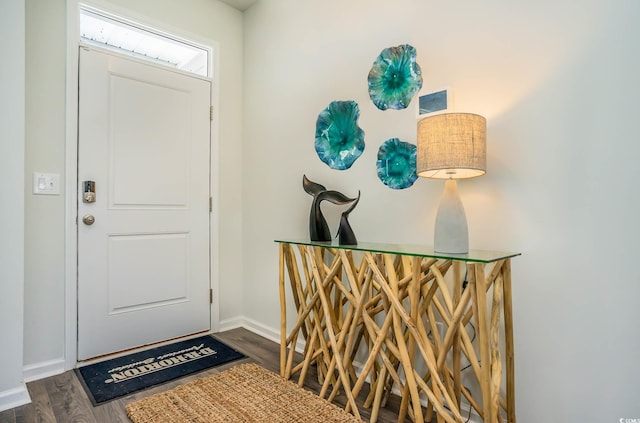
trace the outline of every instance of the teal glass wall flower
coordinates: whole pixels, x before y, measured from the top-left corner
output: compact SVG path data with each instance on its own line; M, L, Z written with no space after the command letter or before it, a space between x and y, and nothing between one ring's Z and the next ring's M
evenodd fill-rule
M393 109L398 110L406 108L415 94L421 89L423 80L420 67L416 61L416 51L413 46L406 44L384 49L374 62L368 76L368 84L369 94L373 102L379 110Z
M332 169L342 170L349 169L365 149L364 139L364 131L358 126L357 121L359 117L359 105L354 101L333 101L319 114L316 122L315 149L320 159Z
M379 149L376 164L378 177L384 184L393 189L404 189L412 186L417 179L416 166L416 145L401 141L397 138L391 138L384 142Z

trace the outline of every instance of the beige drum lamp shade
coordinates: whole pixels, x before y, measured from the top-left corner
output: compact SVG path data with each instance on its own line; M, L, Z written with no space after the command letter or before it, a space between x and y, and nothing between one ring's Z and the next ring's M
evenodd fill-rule
M483 175L486 171L486 119L480 115L468 113L447 113L424 118L418 122L417 135L417 175L423 177L441 179L456 179L469 178Z

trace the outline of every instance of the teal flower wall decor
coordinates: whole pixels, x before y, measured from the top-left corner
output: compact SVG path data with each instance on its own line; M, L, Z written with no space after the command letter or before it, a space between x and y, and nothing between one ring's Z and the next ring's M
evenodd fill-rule
M412 186L417 179L416 166L416 145L401 141L397 138L390 138L379 147L376 166L379 179L390 188L395 189L404 189Z
M316 122L315 149L320 159L332 169L342 170L349 169L365 149L364 139L364 131L358 126L357 121L359 117L359 105L354 101L333 101L319 114Z
M398 110L407 108L413 96L422 88L422 76L420 67L416 61L416 51L413 46L407 44L384 49L374 62L368 76L368 87L371 100L380 110L393 109Z

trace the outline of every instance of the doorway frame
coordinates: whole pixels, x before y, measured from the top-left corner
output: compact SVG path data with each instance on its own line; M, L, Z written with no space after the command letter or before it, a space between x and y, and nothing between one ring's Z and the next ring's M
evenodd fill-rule
M77 234L78 215L77 210L78 192L77 188L78 170L78 75L80 36L79 19L80 3L114 14L179 37L190 39L211 49L210 67L213 71L213 77L208 78L211 82L211 95L213 110L213 116L210 125L210 194L212 198L212 207L209 216L209 235L210 245L209 264L210 288L214 291L213 300L210 306L210 333L219 331L219 312L220 308L219 289L219 194L219 94L219 76L220 62L219 43L162 23L103 1L93 0L87 1L67 0L66 104L65 175L65 326L64 361L65 371L77 368L77 332L78 324L77 303L78 299L77 282L78 251Z

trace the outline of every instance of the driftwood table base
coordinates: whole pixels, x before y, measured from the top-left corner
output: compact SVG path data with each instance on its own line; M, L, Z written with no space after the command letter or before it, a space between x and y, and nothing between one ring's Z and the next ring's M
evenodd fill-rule
M519 254L482 252L450 256L430 252L418 247L371 244L348 247L302 241L279 241L280 247L281 354L280 359L281 375L288 379L296 378L299 385L303 384L310 366L315 366L322 386L320 396L332 400L341 392L347 397L346 410L360 418L356 400L366 381L371 386L363 406L371 408L371 421L375 423L380 408L392 390L402 396L398 421L403 422L408 416L412 421L465 422L460 406L470 407L486 422L515 422L513 322L511 308L511 279L510 258ZM473 397L463 382L463 373L474 380L480 392ZM287 315L287 279L295 309ZM299 343L304 344L302 360L295 360L294 353ZM471 336L466 328L471 326L475 329Z

